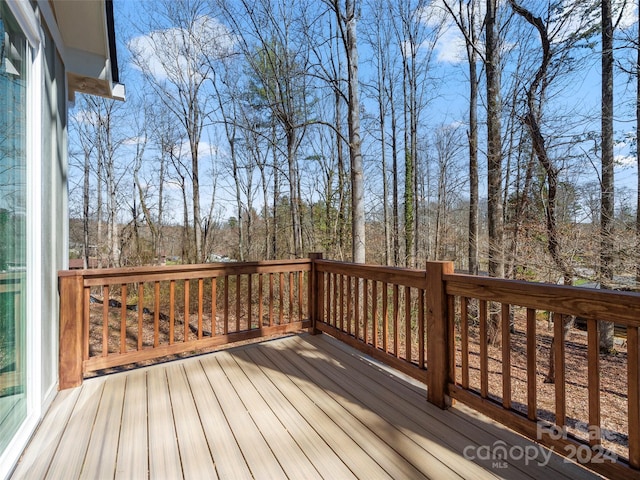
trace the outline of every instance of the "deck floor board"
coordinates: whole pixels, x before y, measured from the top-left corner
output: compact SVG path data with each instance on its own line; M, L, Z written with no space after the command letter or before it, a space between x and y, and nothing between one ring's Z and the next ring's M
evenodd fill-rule
M148 477L149 468L148 459L148 437L147 410L147 394L146 373L142 371L133 372L126 377L126 383L118 449L115 478L119 480L125 480Z
M556 456L543 468L536 462L509 461L507 466L465 458L464 450L503 441L508 445L536 445L511 431L460 405L445 412L427 403L425 385L401 375L326 335L311 336L304 334L248 345L178 361L87 380L79 388L60 392L13 473L12 479L55 478L73 479L80 478L156 479L171 478L323 478L327 479L434 478L505 478L512 479L583 478L601 478Z

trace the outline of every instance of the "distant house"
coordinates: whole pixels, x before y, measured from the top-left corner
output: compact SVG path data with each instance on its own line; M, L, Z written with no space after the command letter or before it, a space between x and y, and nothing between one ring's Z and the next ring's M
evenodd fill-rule
M124 99L124 87L118 83L112 0L75 1L59 0L0 0L0 392L0 480L9 474L57 390L58 334L57 270L68 268L67 171L67 106L77 92Z
M84 269L84 259L69 259L69 263L68 268L70 270L77 270ZM98 268L98 262L96 258L90 257L88 260L87 268L91 269Z

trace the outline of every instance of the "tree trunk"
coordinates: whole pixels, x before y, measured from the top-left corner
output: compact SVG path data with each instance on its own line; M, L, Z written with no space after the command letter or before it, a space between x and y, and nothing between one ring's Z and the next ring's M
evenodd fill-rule
M195 131L189 131L191 149L192 167L191 175L192 177L192 188L194 235L194 240L195 250L194 254L195 262L200 262L204 261L202 246L202 236L201 213L200 199L199 178L199 155L198 151L199 143L199 127L192 126ZM197 116L195 120L198 121Z
M238 219L237 217L238 227L238 249L239 259L242 263L245 259L244 253L245 249L244 234L244 222L242 212L242 201L237 159L235 148L235 144L234 133L228 137L230 149L230 153L232 164L233 175L235 186L236 203Z
M278 258L278 238L279 234L278 230L279 226L278 217L278 210L280 198L279 197L280 190L279 179L279 169L277 163L277 137L276 126L273 124L272 132L273 176L273 210L272 233L271 239L272 257L274 259Z
M299 178L296 158L297 142L294 129L287 130L287 154L289 181L290 209L292 224L293 248L293 256L297 258L301 257L303 250L299 199L298 191L299 187Z
M84 171L83 194L83 265L85 269L89 268L89 259L90 255L89 248L89 209L90 197L89 199L90 191L90 151L85 148L84 157Z
M503 236L502 181L501 123L501 83L500 60L496 21L496 8L497 0L487 0L486 27L486 56L485 60L487 93L487 151L488 173L488 222L489 244L489 275L493 277L504 277Z
M97 179L96 183L97 193L97 213L96 211L97 223L96 254L98 258L97 265L98 269L103 267L103 253L102 249L103 243L103 197L102 193L103 183L103 161L102 157L98 152L97 159Z
M389 81L389 94L391 122L391 143L392 165L392 233L393 266L399 266L400 262L399 218L399 186L398 163L398 132L395 103L393 81L390 76Z
M383 187L383 219L384 235L385 265L390 265L392 255L391 252L391 237L390 218L388 200L388 189L386 143L386 113L384 92L386 85L386 70L387 66L384 62L384 48L381 42L380 36L378 34L377 40L378 72L377 85L379 121L381 152L382 185Z
M601 120L602 124L601 139L602 148L601 171L601 223L600 280L601 288L609 289L612 285L613 279L614 244L614 178L613 123L613 29L611 5L611 0L603 0L601 4L602 18L602 111ZM610 322L600 322L600 350L608 352L613 349L614 324Z
M477 69L476 65L477 59L477 54L474 45L467 41L467 49L469 65L470 88L469 107L469 131L468 135L469 153L469 206L468 229L468 265L470 274L475 275L479 274L478 253L478 225L479 191L478 156L478 120L477 115L478 93ZM473 19L469 21L471 42L475 42L475 32L473 29Z
M351 177L352 189L352 258L354 263L365 263L365 225L363 160L361 150L360 125L360 114L358 68L358 55L356 29L356 17L355 0L345 0L346 15L345 19L348 78L348 93L349 101L348 118L350 149Z

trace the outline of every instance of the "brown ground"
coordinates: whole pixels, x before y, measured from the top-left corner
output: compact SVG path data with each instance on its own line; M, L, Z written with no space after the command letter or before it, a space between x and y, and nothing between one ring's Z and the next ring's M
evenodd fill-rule
M613 354L600 354L600 401L602 446L628 459L627 351L626 339L617 337ZM567 334L565 349L566 420L569 433L581 439L587 439L588 414L589 410L587 382L587 336L585 331L573 328ZM539 315L536 323L537 337L537 414L539 419L554 422L555 416L555 384L545 382L549 365L549 351L553 334L552 325ZM512 407L526 415L527 411L526 340L526 316L522 313L515 315L515 332L511 336L511 357ZM502 403L502 347L489 345L488 349L489 361L489 397ZM469 379L471 389L480 392L479 355L479 328L470 324L469 333ZM460 382L462 378L460 340L458 336L456 380Z

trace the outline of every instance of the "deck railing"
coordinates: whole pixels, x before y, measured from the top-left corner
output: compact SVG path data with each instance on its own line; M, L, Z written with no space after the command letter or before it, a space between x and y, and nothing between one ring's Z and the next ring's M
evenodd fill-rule
M364 352L422 381L426 381L426 357L428 350L426 346L426 276L424 271L401 268L355 264L325 260L314 261L316 276L317 294L316 330L328 333Z
M380 360L427 383L429 401L445 409L453 399L464 403L565 456L613 478L640 477L640 355L638 347L640 320L640 295L635 294L454 274L452 262L429 262L425 271L317 260L314 264L316 291L316 329L330 334ZM615 322L618 336L614 352L601 354L599 350L599 328L602 321ZM586 333L572 328L569 340L565 326L574 316L586 322ZM497 447L494 460L499 460L504 451Z
M576 461L586 464L611 478L640 478L640 351L638 347L640 320L640 294L626 292L598 291L593 289L451 274L443 275L447 299L450 361L448 391L452 398L463 402L521 433ZM614 322L619 336L612 352L600 353L600 332L603 321ZM565 328L567 321L575 317L586 323L586 332Z
M298 330L310 326L308 301L310 297L308 277L311 269L311 260L299 260L260 262L67 271L59 273L60 293L60 389L79 385L86 374L95 371L255 338Z
M324 260L317 253L308 259L287 261L60 272L61 323L60 386L64 388L80 384L84 375L91 371L308 327L313 332L325 332L398 369L427 383L429 401L444 409L456 399L562 454L612 478L640 477L640 295L454 274L452 262L429 262L424 270L361 265ZM599 328L602 321L615 322L619 337L613 352L599 353ZM586 323L586 332L565 329L566 319L578 317Z

